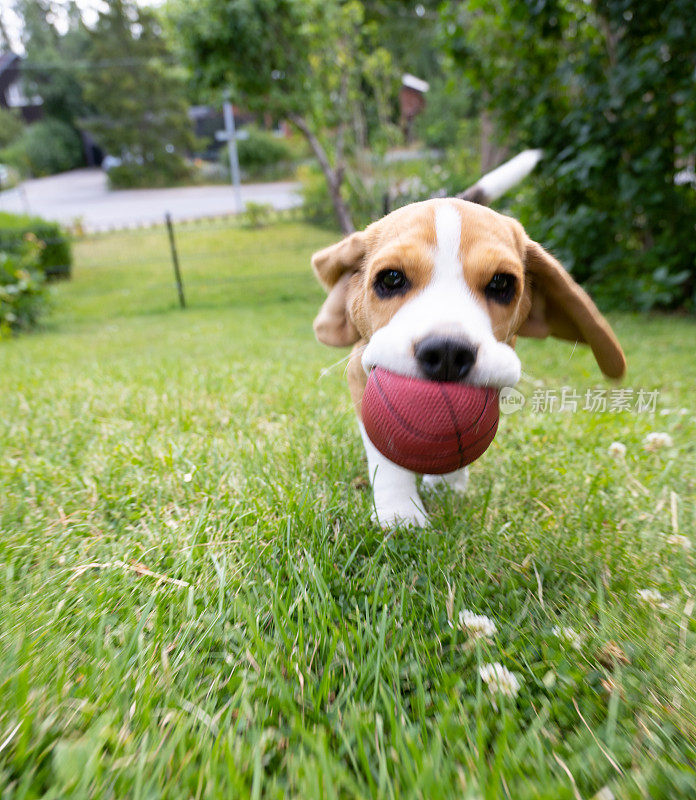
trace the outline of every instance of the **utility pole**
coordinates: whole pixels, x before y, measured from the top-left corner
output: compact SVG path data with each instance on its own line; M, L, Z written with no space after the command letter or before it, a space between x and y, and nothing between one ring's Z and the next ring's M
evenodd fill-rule
M225 136L227 143L231 174L231 178L235 188L235 193L238 213L243 212L243 205L241 195L241 182L237 146L237 139L235 127L233 108L231 103L229 94L225 94L223 108L225 128Z

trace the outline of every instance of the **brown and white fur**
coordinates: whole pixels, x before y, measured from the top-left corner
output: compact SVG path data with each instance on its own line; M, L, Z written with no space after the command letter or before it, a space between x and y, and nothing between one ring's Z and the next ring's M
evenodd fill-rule
M517 221L476 203L454 198L430 200L408 205L312 256L312 265L328 296L313 324L318 341L334 346L353 346L347 372L351 396L360 421L361 400L370 370L377 365L404 376L427 377L418 345L426 340L462 349L472 358L461 379L469 384L502 388L516 385L522 368L514 349L517 336L554 337L589 344L602 371L613 379L623 375L626 363L618 341L588 295L577 285L558 261L529 237ZM416 475L387 460L371 443L359 421L368 462L377 519L384 528L402 524L424 526L428 521L416 487ZM424 476L426 485L445 484L460 492L467 486L465 469L443 476ZM385 293L384 276L393 283L398 272L405 282L398 292ZM489 288L503 284L510 287L504 298Z

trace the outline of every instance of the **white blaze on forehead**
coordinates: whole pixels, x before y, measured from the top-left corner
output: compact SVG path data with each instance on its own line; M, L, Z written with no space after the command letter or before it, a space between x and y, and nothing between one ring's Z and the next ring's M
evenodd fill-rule
M459 250L461 242L461 232L462 220L458 211L451 203L439 204L435 212L436 248L434 263L435 271L435 279L458 279L463 282L462 267L459 256Z
M469 329L467 337L472 344L478 344L479 331L491 331L490 319L487 313L474 296L465 278L463 265L460 254L462 227L462 219L458 209L452 203L441 203L436 207L435 216L436 243L434 257L434 268L430 283L423 291L423 295L431 297L430 305L432 309L437 308L442 325L453 324L462 325Z

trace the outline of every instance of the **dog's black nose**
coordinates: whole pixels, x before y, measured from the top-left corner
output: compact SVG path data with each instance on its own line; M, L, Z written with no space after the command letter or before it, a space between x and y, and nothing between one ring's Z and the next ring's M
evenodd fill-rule
M429 336L419 342L414 349L415 356L421 370L427 379L438 381L459 381L466 377L476 359L476 349L460 340L438 336Z

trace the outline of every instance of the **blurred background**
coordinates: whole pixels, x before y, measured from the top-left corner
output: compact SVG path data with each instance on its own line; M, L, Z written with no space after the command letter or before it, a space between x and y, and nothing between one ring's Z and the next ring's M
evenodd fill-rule
M492 168L524 148L542 148L544 156L534 173L496 206L520 218L533 236L552 249L606 309L693 309L696 284L696 50L691 1L473 0L469 2L362 0L168 0L3 0L0 18L0 245L4 254L2 285L15 285L12 309L4 291L3 331L30 325L37 313L19 309L19 294L39 298L43 279L70 276L74 243L103 232L163 225L168 212L173 224L216 219L219 226L265 226L285 217L346 233L409 201L459 193ZM167 263L174 257L170 241L162 236L160 257Z

